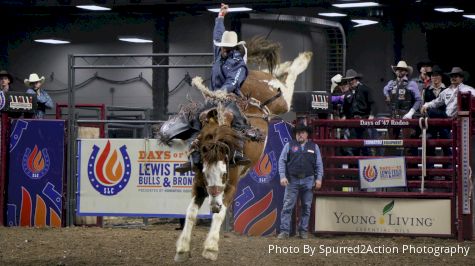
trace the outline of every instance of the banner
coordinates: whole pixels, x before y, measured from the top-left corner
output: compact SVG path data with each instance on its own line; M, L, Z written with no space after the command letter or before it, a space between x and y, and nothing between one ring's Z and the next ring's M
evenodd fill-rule
M362 189L373 188L406 187L406 166L404 157L389 157L391 158L369 159L363 159L359 160L359 170L360 186Z
M292 139L290 125L282 120L274 120L269 123L269 131L266 146L264 152L259 161L239 183L235 196L234 207L234 230L242 234L253 236L257 236L274 234L280 225L280 215L283 204L284 189L280 184L280 179L278 171L278 160L283 147L288 142Z
M114 216L184 217L188 206L191 200L191 193L194 176L193 172L180 174L174 170L187 160L185 147L173 148L159 144L156 139L83 139L78 141L78 215ZM206 199L199 212L200 216L209 215L209 206Z
M64 120L13 120L9 151L8 197L7 214L7 225L12 226L32 226L41 227L46 226L61 227L62 221L62 207L64 151Z
M451 232L451 204L449 199L412 199L390 198L372 198L350 197L317 197L315 203L315 226L316 232L352 232L394 234L418 234L441 235L449 235Z

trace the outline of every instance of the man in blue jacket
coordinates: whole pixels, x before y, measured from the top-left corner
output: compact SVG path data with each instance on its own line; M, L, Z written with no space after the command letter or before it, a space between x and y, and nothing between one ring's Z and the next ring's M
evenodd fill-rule
M248 71L246 64L246 50L244 46L245 42L243 41L238 42L238 38L236 32L232 31L225 31L224 22L224 18L228 11L229 6L225 4L221 4L221 8L218 16L215 20L215 25L213 35L213 40L214 62L212 67L211 80L211 90L216 91L221 90L241 96L240 88L247 77ZM226 104L226 108L232 110L234 117L232 123L232 127L238 130L243 130L249 128L246 120L242 115L238 107L235 102L232 101ZM201 159L200 152L196 149L192 147L193 151L190 156L191 160L175 169L175 170L182 173L192 170L193 164L201 168ZM241 150L236 150L230 163L238 165L245 165L250 163L249 159L245 157L242 151L244 143L241 143Z
M283 207L281 214L281 219L279 239L284 239L289 237L291 215L299 194L301 201L301 217L298 230L300 238L304 239L308 238L308 227L313 197L313 188L320 189L322 184L323 172L323 163L318 145L307 139L311 133L311 128L304 125L297 125L295 129L296 139L286 143L279 158L279 166L280 184L285 187Z

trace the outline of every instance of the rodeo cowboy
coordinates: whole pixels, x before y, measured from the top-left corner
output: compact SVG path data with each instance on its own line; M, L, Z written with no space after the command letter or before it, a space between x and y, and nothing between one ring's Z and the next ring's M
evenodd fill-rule
M223 91L241 97L240 88L248 74L248 69L246 65L246 50L244 41L239 41L236 32L232 31L225 31L224 22L224 18L228 11L229 6L225 4L221 4L221 8L217 18L215 20L215 24L213 36L214 56L214 62L212 67L211 82L211 91ZM192 140L191 149L190 161L174 169L180 173L191 171L194 165L201 168L201 158L200 153L197 149L196 137L201 129L201 125L197 117L191 121L183 117L168 122L167 131L172 133L166 134L168 139L178 138ZM232 127L237 130L243 131L250 128L245 118L234 101L229 101L225 107L233 113L234 117L232 123ZM231 163L237 165L247 165L251 161L243 155L243 149L244 143L240 143L240 150L235 151ZM166 130L161 129L162 132Z

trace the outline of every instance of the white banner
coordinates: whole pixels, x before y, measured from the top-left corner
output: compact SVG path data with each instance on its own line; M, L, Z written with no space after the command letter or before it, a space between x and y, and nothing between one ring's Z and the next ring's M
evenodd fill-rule
M373 188L406 187L406 172L405 157L389 157L391 158L369 159L363 159L359 160L359 170L360 186L362 189Z
M83 139L78 141L78 215L116 216L141 216L164 217L183 217L191 200L191 193L194 176L192 172L181 174L174 169L187 160L185 147L172 149L167 146L158 144L156 139ZM199 213L202 216L210 213L206 199Z
M415 234L448 235L451 233L451 205L449 199L416 199L382 198L340 197L317 197L315 203L315 228L316 232L354 232L373 233L396 234Z

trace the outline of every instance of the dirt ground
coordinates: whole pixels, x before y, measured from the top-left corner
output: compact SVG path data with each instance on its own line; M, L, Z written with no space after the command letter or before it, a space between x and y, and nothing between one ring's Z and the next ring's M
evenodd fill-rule
M192 258L181 265L293 265L297 264L326 265L475 265L475 242L458 242L452 239L395 237L353 236L311 237L305 240L294 237L284 240L279 240L274 237L247 237L228 232L220 239L220 253L217 261L211 263L201 257L202 247L209 225L203 222L194 229L192 241ZM163 265L178 264L173 261L175 249L175 242L180 232L174 229L178 226L177 221L151 219L146 227L141 221L137 219L111 223L106 220L104 227L71 227L58 229L20 228L0 227L0 265ZM443 247L446 252L452 247L455 254L435 254L435 247ZM360 254L349 253L350 248L360 247ZM468 249L468 253L462 254L462 248ZM321 252L326 250L331 252L327 254ZM315 250L312 256L311 249Z

